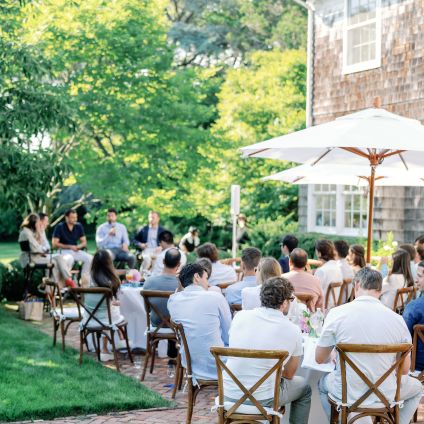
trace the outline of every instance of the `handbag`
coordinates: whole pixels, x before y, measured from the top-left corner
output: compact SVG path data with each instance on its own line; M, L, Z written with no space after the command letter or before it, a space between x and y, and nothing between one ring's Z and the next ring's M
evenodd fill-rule
M43 321L44 300L36 297L37 296L29 296L23 301L19 302L19 310L20 318L24 320Z

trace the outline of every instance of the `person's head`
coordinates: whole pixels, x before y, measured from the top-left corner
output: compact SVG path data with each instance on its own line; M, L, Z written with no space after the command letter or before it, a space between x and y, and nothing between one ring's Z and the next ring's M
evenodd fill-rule
M349 246L347 242L343 240L337 240L334 242L334 246L336 251L336 255L337 259L345 259L347 256L349 252Z
M76 223L78 218L76 210L72 209L68 209L65 213L65 220L68 224L73 225Z
M239 214L237 219L238 221L239 227L244 228L246 226L247 222L247 217L243 214Z
M375 297L378 299L381 294L383 278L380 272L372 269L368 267L364 267L356 273L353 279L353 284L355 288L355 293L356 297L366 295Z
M154 227L158 226L160 220L160 216L158 212L154 211L150 211L148 215L148 218L149 226Z
M208 288L208 278L206 270L197 262L193 263L187 264L182 268L179 274L179 278L181 285L185 288L193 284L201 287L207 290Z
M219 258L218 251L218 250L215 244L208 242L203 244L196 249L196 252L199 258L207 258L213 263L217 262Z
M261 253L259 249L252 247L247 248L243 249L241 256L241 268L244 273L250 273L254 274L261 258Z
M21 228L27 228L34 232L38 231L40 226L40 220L38 215L34 213L30 213L23 221L21 225Z
M181 255L180 251L176 248L171 248L166 251L163 261L165 271L174 271L176 272L180 264L181 260Z
M291 252L290 257L290 262L291 264L294 269L303 270L307 265L308 260L308 256L306 251L300 248L296 248Z
M295 299L293 295L294 289L291 283L286 279L282 277L274 277L265 281L261 288L260 294L261 306L267 308L279 310L284 313L284 316L288 314L289 307L291 302Z
M418 289L422 292L424 292L424 261L422 261L418 263L417 268L417 283Z
M366 265L365 256L365 250L363 246L361 245L356 244L349 247L348 257L349 263L353 266L358 266L363 269Z
M410 255L407 251L402 249L398 249L392 256L393 262L392 268L390 274L400 274L404 276L405 280L405 285L409 287L414 284L413 276L412 276L410 260Z
M298 245L298 239L293 235L286 235L282 240L280 244L281 250L284 255L289 255Z
M120 286L120 282L119 278L116 273L113 264L112 256L110 254L106 249L99 249L95 254L92 261L91 268L91 278L93 283L100 287L110 288L115 296Z
M107 221L109 224L113 224L116 223L117 219L117 210L114 208L109 208L107 212Z
M42 230L46 230L49 224L49 217L46 213L40 212L38 214L40 222L40 226Z
M282 273L281 267L279 263L275 258L271 257L263 257L259 262L256 273L256 278L257 284L262 284L270 278L275 277L280 277Z
M190 226L189 229L189 233L194 237L198 236L198 228L194 226Z
M323 239L319 240L316 241L315 247L317 258L325 262L336 259L335 258L335 254L336 256L334 245L331 241Z
M196 261L196 263L200 264L205 270L209 279L212 273L212 263L209 258L204 257L206 258L198 258Z
M420 261L424 261L424 235L417 237L417 239L415 241L415 245L419 258Z
M411 244L403 244L399 246L399 249L403 249L403 250L407 251L410 257L410 261L415 261L417 254L416 248Z
M173 235L170 231L166 230L164 230L164 231L160 233L158 238L159 244L163 249L165 249L171 246L173 246L174 242Z

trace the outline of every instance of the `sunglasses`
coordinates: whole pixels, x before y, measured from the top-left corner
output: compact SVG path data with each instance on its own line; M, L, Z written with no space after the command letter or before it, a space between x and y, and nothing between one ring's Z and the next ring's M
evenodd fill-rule
M287 299L289 302L293 302L296 298L293 296Z

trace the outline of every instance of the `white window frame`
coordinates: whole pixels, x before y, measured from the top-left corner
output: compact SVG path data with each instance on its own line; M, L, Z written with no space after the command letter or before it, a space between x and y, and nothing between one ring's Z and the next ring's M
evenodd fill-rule
M366 236L367 230L366 228L352 228L346 227L344 222L345 210L344 185L336 185L336 227L330 227L318 226L316 225L315 186L312 184L308 186L307 219L307 232L316 232L324 234L328 234L344 236L352 236L357 237ZM367 215L368 217L368 209L366 208Z
M381 0L376 0L376 11L375 18L352 25L348 25L348 4L349 0L345 0L344 5L344 14L343 37L343 74L348 74L377 68L381 66ZM376 54L375 59L350 65L347 64L348 56L348 39L347 41L348 30L370 24L375 22L376 26L376 41L375 50Z

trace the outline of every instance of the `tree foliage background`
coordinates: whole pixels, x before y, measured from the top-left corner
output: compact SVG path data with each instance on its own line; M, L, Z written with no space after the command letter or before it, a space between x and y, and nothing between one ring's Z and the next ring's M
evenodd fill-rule
M302 128L304 121L306 69L305 65L306 19L304 10L289 0L257 0L249 2L241 0L72 0L45 0L21 2L0 0L0 208L9 214L21 216L32 210L46 210L58 219L66 207L84 205L88 211L88 218L93 220L111 205L118 208L129 225L141 224L150 208L158 209L166 219L184 231L190 221L210 227L214 224L224 225L229 218L229 187L233 182L242 185L242 208L252 222L289 216L296 220L297 190L282 184L262 183L260 178L291 164L242 160L237 150L241 146ZM9 223L0 233L7 234Z

